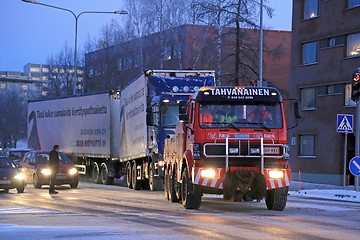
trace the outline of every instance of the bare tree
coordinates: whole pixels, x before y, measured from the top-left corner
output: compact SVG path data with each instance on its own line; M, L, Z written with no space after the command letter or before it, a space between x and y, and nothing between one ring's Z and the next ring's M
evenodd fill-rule
M74 67L74 57L72 48L68 47L68 43L65 43L64 47L58 54L54 56L50 56L48 59L48 63L50 66L49 70L50 72L50 77L49 79L50 83L47 90L49 96L56 96L73 95Z
M1 141L4 147L16 147L16 142L20 139L26 138L26 106L25 108L26 103L25 99L20 98L21 95L17 89L7 90L6 94L1 94L0 101L0 111L2 116L0 119L0 131Z

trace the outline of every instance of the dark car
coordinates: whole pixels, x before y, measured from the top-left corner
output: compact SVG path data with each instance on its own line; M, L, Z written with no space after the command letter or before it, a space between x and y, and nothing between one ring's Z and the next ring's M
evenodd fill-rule
M3 150L3 155L10 158L10 159L14 161L14 163L19 164L21 161L26 152L30 151L32 149L28 148L7 148Z
M20 193L24 192L25 186L25 180L24 176L20 170L17 166L10 158L2 156L0 156L0 189L4 189L5 192L9 192L9 189L13 189L16 188L18 193Z
M20 163L20 167L22 171L25 176L26 183L32 183L35 188L40 188L44 185L49 185L50 179L51 171L48 165L49 159L49 152L45 151L33 150L26 153ZM56 176L56 185L60 185L69 184L71 188L77 188L78 184L78 172L74 165L68 157L63 153L59 151L59 156L60 160L59 169Z

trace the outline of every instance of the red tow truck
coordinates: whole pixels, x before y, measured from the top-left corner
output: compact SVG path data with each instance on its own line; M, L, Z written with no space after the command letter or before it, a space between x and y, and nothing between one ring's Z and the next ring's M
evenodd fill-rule
M175 135L165 140L164 157L164 183L165 197L172 202L181 202L186 209L195 209L200 208L202 193L223 194L225 200L242 201L265 200L267 209L281 211L286 207L288 189L290 182L290 169L288 163L289 156L287 142L287 133L282 98L277 88L263 87L203 87L186 102L181 102L179 106L179 122L176 127Z

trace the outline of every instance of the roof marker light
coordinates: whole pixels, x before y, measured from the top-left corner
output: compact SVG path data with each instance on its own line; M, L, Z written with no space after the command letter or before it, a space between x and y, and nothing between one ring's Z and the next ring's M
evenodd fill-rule
M175 86L172 88L173 92L177 93L179 90L178 86Z

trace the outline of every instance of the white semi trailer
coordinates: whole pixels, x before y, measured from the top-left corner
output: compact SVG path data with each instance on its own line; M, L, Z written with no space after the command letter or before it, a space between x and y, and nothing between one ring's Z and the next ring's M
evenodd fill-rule
M112 184L114 179L126 174L126 181L129 188L159 190L163 187L163 147L165 138L173 135L175 131L175 126L178 121L178 104L179 100L185 100L202 86L214 86L214 71L204 70L148 70L133 81L121 91L116 91L36 101L30 101L28 105L28 146L35 149L50 150L54 144L59 144L61 150L69 155L78 168L80 174L91 174L95 183Z

